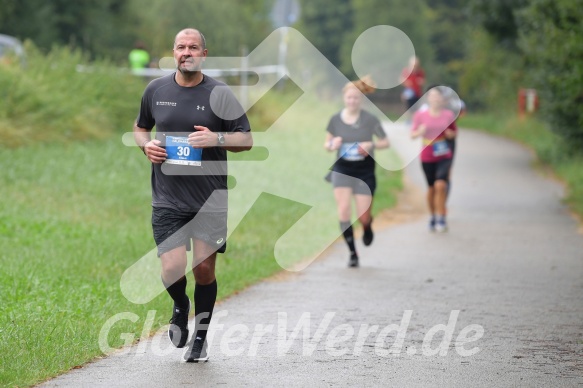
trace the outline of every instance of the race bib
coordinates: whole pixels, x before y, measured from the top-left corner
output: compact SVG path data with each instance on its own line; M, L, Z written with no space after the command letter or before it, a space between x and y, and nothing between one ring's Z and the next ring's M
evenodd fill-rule
M166 148L167 156L166 163L171 164L194 166L201 166L202 149L195 149L188 144L188 137L166 136Z
M448 154L450 150L446 140L442 140L432 144L433 156L435 157L442 156Z
M359 147L358 143L354 142L352 143L343 143L341 146L340 151L340 155L342 159L349 161L361 161L365 159L365 157L358 152Z
M415 92L413 89L409 88L405 88L402 93L402 95L403 99L407 100L411 99L415 97Z

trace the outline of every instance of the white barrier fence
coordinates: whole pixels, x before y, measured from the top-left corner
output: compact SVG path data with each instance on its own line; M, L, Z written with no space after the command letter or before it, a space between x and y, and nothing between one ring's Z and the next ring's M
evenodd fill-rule
M240 76L240 93L239 97L241 105L246 106L248 97L247 93L248 78L250 73L259 75L266 74L274 74L282 77L286 74L287 70L284 65L269 65L250 67L246 67L246 56L241 59L241 67L217 68L203 69L203 73L214 78L218 78L232 76ZM165 66L160 68L145 68L141 69L119 68L119 72L126 72L133 75L148 78L158 78L169 74L176 69ZM96 69L90 66L76 65L76 72L94 72Z

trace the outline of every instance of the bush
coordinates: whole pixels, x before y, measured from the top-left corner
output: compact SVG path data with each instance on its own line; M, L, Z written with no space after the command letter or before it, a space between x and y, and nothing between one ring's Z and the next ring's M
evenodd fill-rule
M520 28L519 45L527 57L528 75L541 94L541 107L546 121L550 123L552 129L562 136L576 149L580 150L583 145L583 111L580 107L583 103L583 48L583 9L580 3L569 0L535 0L527 7L518 12L518 23Z
M468 54L462 68L458 92L467 105L474 110L478 109L508 113L516 110L517 93L523 79L523 61L520 55L496 43L496 41L482 29L475 29L472 33L468 43Z
M32 43L26 41L27 64L23 68L17 63L0 65L0 91L3 102L0 106L0 138L4 146L20 146L41 141L51 141L84 140L107 137L112 134L131 130L139 105L139 101L145 84L142 80L106 62L93 63L89 67L87 57L79 51L63 47L54 47L47 55L43 55ZM77 71L80 64L91 71L83 72Z

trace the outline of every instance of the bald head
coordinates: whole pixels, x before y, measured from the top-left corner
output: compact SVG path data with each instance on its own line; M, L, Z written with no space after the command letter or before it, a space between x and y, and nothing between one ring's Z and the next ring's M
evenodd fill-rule
M207 49L206 48L206 40L204 36L199 30L191 28L187 28L178 32L176 36L175 35L174 47L176 47L176 43L179 38L184 37L197 36L200 38L200 42L199 42L203 50Z

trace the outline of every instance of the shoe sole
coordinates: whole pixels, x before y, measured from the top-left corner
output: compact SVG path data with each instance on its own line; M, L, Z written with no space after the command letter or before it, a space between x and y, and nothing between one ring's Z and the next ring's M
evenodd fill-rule
M185 360L186 363L201 363L208 362L209 358L210 357L205 357L207 358L200 358L191 360L189 359Z

